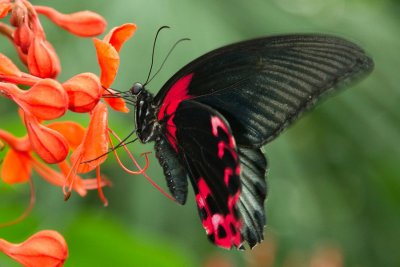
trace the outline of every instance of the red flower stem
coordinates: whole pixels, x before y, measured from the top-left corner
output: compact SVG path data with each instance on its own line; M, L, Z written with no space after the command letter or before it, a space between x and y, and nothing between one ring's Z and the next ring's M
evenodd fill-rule
M141 169L139 165L133 157L127 148L125 144L122 143L122 145L134 163L141 172L149 182L161 192L167 197L173 201L176 202L175 198L174 198L167 193L163 190L149 178L145 172ZM121 142L121 139L117 136L115 132L108 128L108 131L112 133L119 142ZM111 140L110 136L108 134L111 145L113 146ZM147 158L147 153L146 156Z
M18 151L24 151L22 152L28 151L32 149L28 138L27 137L19 138L14 137L13 135L8 132L1 129L0 130L0 139L7 143L7 144L15 150Z
M34 8L35 9L37 13L41 14L47 17L51 20L55 19L58 14L60 14L59 12L54 9L50 7L45 6L35 5Z
M35 5L34 7L37 13L44 15L49 17L54 14L55 9L45 6Z
M6 24L2 23L0 23L0 34L4 35L5 36L12 42L14 41L13 36L14 29Z
M17 218L9 222L4 223L0 223L0 227L5 227L13 225L21 221L27 217L31 211L35 203L36 197L34 186L32 178L30 178L29 181L30 187L30 191L31 195L30 198L30 202L27 208L24 213Z

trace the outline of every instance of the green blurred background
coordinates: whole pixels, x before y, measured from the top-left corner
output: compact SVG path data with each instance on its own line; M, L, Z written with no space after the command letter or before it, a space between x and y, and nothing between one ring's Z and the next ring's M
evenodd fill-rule
M208 51L229 43L261 36L285 33L313 32L334 34L358 43L374 58L376 68L370 77L321 104L264 149L269 161L268 183L269 195L266 205L268 221L265 231L267 240L250 252L229 251L215 247L208 241L198 216L192 191L184 207L170 201L141 176L129 175L123 172L112 155L102 167L102 172L113 181L114 187L104 189L110 207L103 208L96 191L91 191L84 199L74 193L68 202L64 202L61 189L48 184L34 174L38 202L27 219L17 225L0 229L0 237L12 242L20 242L35 232L44 229L55 229L62 233L68 242L70 255L64 266L224 266L308 266L328 266L315 264L332 264L336 266L400 266L400 114L399 110L400 22L400 1L344 0L202 0L138 0L90 1L74 0L64 1L36 0L34 4L52 6L61 12L68 13L88 9L101 14L108 22L108 29L129 22L137 23L139 29L121 50L121 64L117 78L112 87L122 90L129 89L134 81L145 81L151 58L151 50L156 30L164 24L173 27L160 35L156 51L155 64L156 69L172 45L178 38L189 37L192 41L180 44L159 74L147 88L155 94L165 81L186 63ZM76 37L55 26L44 17L42 21L49 40L58 52L63 68L58 80L62 82L81 72L100 73L92 40ZM10 186L0 181L0 222L10 221L23 212L29 201L29 189L27 184ZM6 99L0 99L0 127L20 136L25 135L25 130L18 118L15 105ZM111 112L109 121L110 127L122 137L134 129L133 114ZM166 188L162 171L153 153L148 173L161 187ZM1 52L16 60L16 55L11 45L3 37L0 41ZM153 150L152 144L144 145L135 142L129 149L140 159L139 153ZM68 113L66 117L88 124L88 115ZM0 266L19 266L15 262L0 253Z

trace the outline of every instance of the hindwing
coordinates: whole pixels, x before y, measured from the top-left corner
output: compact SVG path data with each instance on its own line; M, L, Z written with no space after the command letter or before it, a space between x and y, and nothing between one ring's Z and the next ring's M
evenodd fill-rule
M170 123L169 128L176 127L176 131L172 138L176 139L175 145L178 153L185 165L195 193L200 217L210 240L220 246L227 248L234 246L239 247L243 241L241 236L242 222L237 209L241 186L240 181L240 167L237 148L228 123L217 111L203 104L192 101L181 101L177 108ZM170 135L170 131L166 131L166 135Z

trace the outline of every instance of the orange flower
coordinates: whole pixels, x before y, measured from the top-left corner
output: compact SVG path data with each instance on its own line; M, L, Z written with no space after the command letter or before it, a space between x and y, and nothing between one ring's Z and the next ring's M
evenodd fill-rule
M0 93L11 99L20 106L23 110L35 116L40 119L47 120L57 119L66 113L68 105L68 98L67 94L61 85L56 81L52 79L43 79L34 84L29 90L21 90L16 85L9 83L0 83Z
M100 79L102 85L106 88L110 87L116 76L119 65L119 54L120 49L125 41L132 37L137 28L135 24L126 24L114 28L107 34L103 40L93 39L94 44L96 49L98 59L101 71ZM113 109L127 113L129 110L126 106L122 98L105 98L106 103L110 105ZM111 93L105 89L104 94L106 95Z
M64 88L68 95L69 102L68 107L71 111L82 113L88 112L92 110L101 98L103 89L100 82L99 77L92 73L82 73L73 77L67 81L62 84Z
M96 158L108 152L109 148L108 143L108 136L107 132L108 124L108 112L107 108L103 102L99 102L93 111L89 125L86 131L82 142L77 148L72 155L70 159L72 163L76 162L80 162L91 161L88 163L81 163L77 169L77 173L86 173L92 170L104 162L107 157L106 155L96 160Z
M93 12L89 11L82 11L70 14L63 14L59 12L52 8L44 6L35 6L35 10L40 14L45 15L57 25L74 34L78 36L85 37L89 37L96 36L104 32L106 28L107 24L103 17Z
M99 195L106 207L107 201L104 196L101 189L100 165L106 160L107 156L105 154L109 151L108 140L108 121L107 123L108 115L108 111L106 106L101 102L99 102L93 111L89 125L86 131L82 142L73 153L70 158L73 168L71 173L72 177L68 177L72 184L74 184L76 178L74 176L75 173L86 173L96 168L97 168L97 173L98 189ZM68 198L71 190L71 187L65 197ZM87 161L90 162L83 163Z
M5 131L0 129L0 139L2 140L10 146L10 148L7 152L1 167L1 177L3 181L9 184L22 183L27 181L30 179L32 168L44 179L48 182L57 186L64 186L71 169L70 165L65 161L61 161L58 165L61 171L61 173L51 168L37 159L32 154L32 147L30 143L30 139L26 136L21 138L17 138ZM66 122L55 122L47 125L49 130L52 129L58 133L63 135L70 145L71 148L76 148L82 141L85 129L75 122L68 121ZM82 179L80 176L76 177L72 188L83 197L87 194L87 190L96 189L97 187L97 179ZM100 186L111 185L106 179L101 179Z
M101 71L101 77L89 72L79 74L61 84L54 79L61 70L59 59L51 44L47 42L45 33L39 20L38 13L46 16L57 25L78 36L87 37L103 33L106 27L106 21L99 15L89 11L83 11L70 14L62 14L52 8L32 5L28 0L0 0L0 19L10 13L10 26L0 22L0 33L10 39L23 63L27 66L30 74L22 72L8 57L0 53L0 95L11 99L19 106L28 134L20 139L0 129L0 149L4 148L4 144L9 146L1 166L0 175L4 182L11 184L29 182L31 190L31 200L28 208L21 216L11 222L0 223L0 227L11 225L20 221L28 215L35 203L35 192L31 175L34 170L45 180L57 186L62 186L67 200L73 190L83 197L89 190L97 188L99 195L106 207L107 201L102 192L102 187L111 184L106 178L100 175L100 166L106 159L111 140L109 135L107 106L100 101L103 95L116 93L108 88L116 77L119 61L119 52L124 42L132 36L136 29L135 24L126 24L111 30L103 40L94 39ZM42 231L20 244L12 244L0 238L0 250L25 266L61 266L69 254L64 239L55 231ZM47 125L42 125L42 120L52 120L64 115L68 109L75 112L90 113L91 119L87 129L72 121L51 123ZM104 100L115 110L129 112L123 99L110 97ZM96 179L83 179L77 174L88 172L96 169ZM142 173L148 178L143 172L148 166L148 157L146 167L142 170L129 152L128 153L140 171L136 172L128 170L120 163L126 171L136 174ZM28 90L19 89L18 84L31 86ZM59 171L52 168L45 163L58 165ZM70 162L66 160L70 150L73 152L70 157ZM119 146L126 147L122 142ZM69 190L66 194L66 186Z
M51 230L44 230L35 234L25 241L19 244L10 243L3 239L0 239L0 250L8 256L25 266L62 266L68 255L68 247L62 235L55 231Z

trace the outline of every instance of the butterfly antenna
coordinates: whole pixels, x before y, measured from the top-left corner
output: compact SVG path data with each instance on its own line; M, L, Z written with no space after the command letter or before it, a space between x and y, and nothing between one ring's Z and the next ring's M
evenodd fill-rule
M134 130L126 137L121 141L120 141L118 145L115 146L107 152L93 159L87 161L81 162L81 164L86 163L88 163L96 160L110 153L123 146L134 142L138 140L138 138L136 138L128 142L124 143L124 142L132 136L137 130Z
M168 29L171 27L167 26L163 26L159 28L156 34L153 45L152 54L151 63L147 78L145 83L144 84L144 85L148 84L149 77L150 77L154 61L155 48L159 33L162 32L160 31L164 29Z
M149 79L151 80L146 81L145 85L146 84L147 84L151 82L154 77L158 74L164 65L170 55L175 48L179 43L183 41L188 41L192 39L187 38L183 38L179 40L172 46L172 47L165 58L161 65L154 75Z

